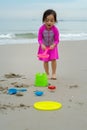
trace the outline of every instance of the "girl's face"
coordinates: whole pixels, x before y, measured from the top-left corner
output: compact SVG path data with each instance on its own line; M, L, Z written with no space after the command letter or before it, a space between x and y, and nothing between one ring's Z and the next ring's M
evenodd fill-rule
M52 15L48 15L44 22L48 30L55 24L55 20L53 15L51 14Z

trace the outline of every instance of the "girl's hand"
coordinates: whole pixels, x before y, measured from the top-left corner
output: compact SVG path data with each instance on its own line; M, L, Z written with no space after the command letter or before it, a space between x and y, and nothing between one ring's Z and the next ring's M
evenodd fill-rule
M56 45L54 44L53 43L50 47L51 50L55 48Z
M43 44L42 43L41 48L44 50L46 50L46 46Z

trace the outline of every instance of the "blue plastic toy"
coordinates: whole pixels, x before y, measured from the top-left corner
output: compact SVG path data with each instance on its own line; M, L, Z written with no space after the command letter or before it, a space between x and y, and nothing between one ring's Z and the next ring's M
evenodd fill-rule
M9 88L7 92L8 94L13 95L11 94L16 94L18 92L23 92L28 90L25 88Z
M35 94L37 96L42 96L44 92L42 91L36 91Z

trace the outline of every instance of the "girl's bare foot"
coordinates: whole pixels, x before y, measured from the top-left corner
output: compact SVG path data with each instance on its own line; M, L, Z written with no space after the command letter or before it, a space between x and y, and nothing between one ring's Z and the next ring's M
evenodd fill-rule
M50 75L47 75L48 79L51 79Z
M52 75L51 79L54 80L58 79L56 78L56 74L52 74Z

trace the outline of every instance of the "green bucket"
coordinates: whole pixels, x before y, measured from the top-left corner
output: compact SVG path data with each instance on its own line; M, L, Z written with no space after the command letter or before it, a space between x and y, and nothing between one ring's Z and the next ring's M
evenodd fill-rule
M35 78L35 86L38 87L47 87L48 85L48 78L46 74L47 73L36 73Z

